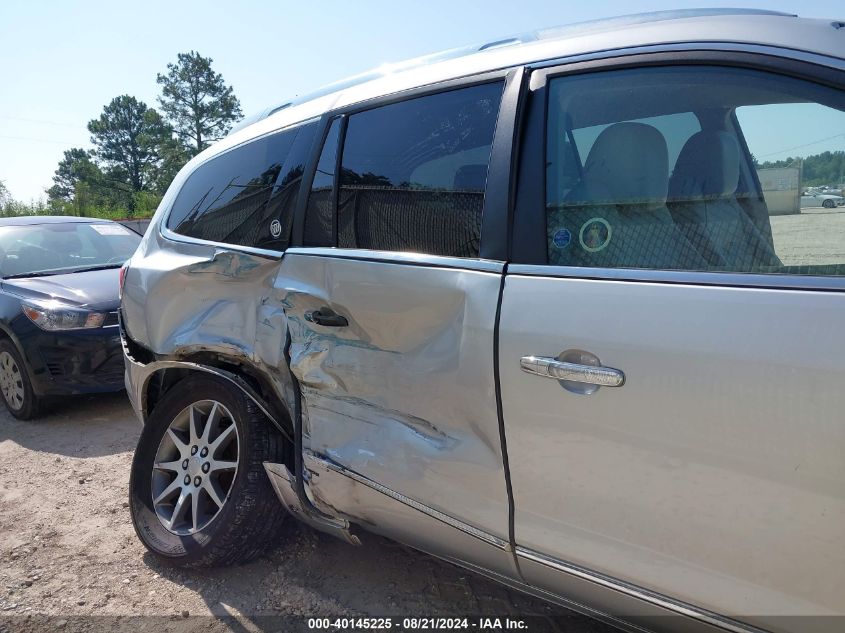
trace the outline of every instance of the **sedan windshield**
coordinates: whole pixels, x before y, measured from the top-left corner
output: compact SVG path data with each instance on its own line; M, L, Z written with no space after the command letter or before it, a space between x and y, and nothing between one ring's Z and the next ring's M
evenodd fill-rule
M119 267L132 256L141 239L138 234L118 224L112 223L68 223L61 223L0 227L0 276L4 278L69 273L92 269Z

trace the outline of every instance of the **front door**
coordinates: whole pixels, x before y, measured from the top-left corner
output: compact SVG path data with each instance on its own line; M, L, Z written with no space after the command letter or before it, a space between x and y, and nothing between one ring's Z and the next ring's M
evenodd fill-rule
M845 94L842 90L747 68L724 68L666 60L667 65L570 73L557 69L535 78L523 165L545 163L546 169L522 170L514 250L518 260L509 267L503 297L500 337L501 391L515 507L515 533L521 570L530 583L555 591L574 575L683 611L721 614L775 631L797 626L778 616L845 614L845 334L845 212L800 210L795 192L802 184L841 182L842 139L830 131L845 128ZM777 171L780 190L761 190L760 184ZM834 625L834 620L803 621L802 630Z

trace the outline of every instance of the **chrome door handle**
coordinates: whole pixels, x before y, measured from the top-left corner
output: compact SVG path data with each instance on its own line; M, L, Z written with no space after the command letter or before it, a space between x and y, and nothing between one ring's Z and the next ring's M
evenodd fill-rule
M561 361L551 357L525 356L520 359L520 366L522 370L528 373L556 380L567 381L610 387L621 387L625 381L625 375L621 370L609 367L588 365Z

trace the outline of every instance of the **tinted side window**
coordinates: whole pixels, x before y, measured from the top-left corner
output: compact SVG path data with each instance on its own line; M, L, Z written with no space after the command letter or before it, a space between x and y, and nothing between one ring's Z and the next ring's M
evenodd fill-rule
M265 211L258 223L244 223L244 230L255 230L257 234L254 240L254 245L259 248L282 251L289 245L295 209L300 193L300 187L306 164L314 139L315 133L318 126L316 122L299 127L295 139L285 160ZM278 224L273 223L278 219Z
M167 221L167 227L175 232L200 239L254 247L269 229L270 199L283 168L283 164L298 134L299 129L292 129L250 142L214 158L202 165L190 175L176 198Z
M303 243L307 246L335 246L334 223L335 219L333 195L337 158L337 152L341 123L341 119L335 119L332 123L327 134L312 183L307 205L306 215L303 236Z
M399 251L412 251L445 256L478 257L481 220L489 159L502 91L503 83L491 83L417 98L355 114L349 117L344 143L338 200L338 243L339 247Z
M842 194L844 143L831 131L845 129L845 93L792 78L751 70L681 66L602 72L551 79L548 91L546 202L548 263L569 266L828 275L845 275L845 217ZM819 192L813 200L801 193Z

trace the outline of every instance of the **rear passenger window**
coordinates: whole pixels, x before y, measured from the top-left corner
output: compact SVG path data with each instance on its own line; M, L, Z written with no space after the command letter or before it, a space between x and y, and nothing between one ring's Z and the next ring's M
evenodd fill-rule
M336 216L337 246L345 248L416 252L453 257L478 257L481 221L488 166L503 85L497 82L420 97L350 115L347 121L340 164ZM334 175L328 140L325 160L321 159L317 177L326 181L315 182L309 214L305 232L309 234L309 223L324 226L322 199L328 195L328 177Z
M177 233L200 239L237 245L279 250L286 248L289 240L292 217L307 154L312 142L316 124L309 124L249 142L212 159L199 167L190 175L176 198L167 221L167 227Z
M842 195L845 179L845 97L842 92L794 79L749 70L680 66L604 72L551 79L548 92L546 203L548 263L569 266L826 275L845 275L845 209Z

